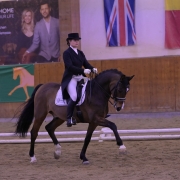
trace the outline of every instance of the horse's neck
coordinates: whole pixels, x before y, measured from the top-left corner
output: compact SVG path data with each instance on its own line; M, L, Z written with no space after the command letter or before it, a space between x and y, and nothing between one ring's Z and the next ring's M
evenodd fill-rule
M21 77L25 77L25 74L23 69L20 73L20 77L23 78Z
M113 80L113 76L109 75L105 75L103 78L99 78L97 79L97 83L105 90L109 92L110 90L110 84Z
M108 101L108 99L109 99L111 95L110 86L111 81L112 81L110 76L104 76L102 79L98 78L99 79L94 79L92 90L92 95L97 97L97 98L101 99L101 98Z
M27 77L28 75L28 78L30 74L31 75L26 69L23 69L21 72L23 76L23 77Z

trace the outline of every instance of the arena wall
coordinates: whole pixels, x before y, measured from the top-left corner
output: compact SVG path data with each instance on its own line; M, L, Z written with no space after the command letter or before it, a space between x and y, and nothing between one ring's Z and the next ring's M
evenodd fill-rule
M95 55L93 59L90 58L90 63L98 68L99 72L107 69L116 68L123 72L126 75L135 75L134 79L131 82L131 89L127 96L124 110L121 111L121 113L143 112L153 112L180 111L180 71L179 73L180 65L180 56L177 55L177 51L174 50L175 54L166 56L162 55L161 56L145 57L126 57L118 56L118 58L111 57L105 58L96 57ZM60 20L61 51L61 54L67 47L66 42L67 34L71 32L81 32L80 23L80 8L82 8L82 4L77 0L59 0ZM35 64L35 85L40 84L38 83L56 82L60 83L64 69L63 59L61 58L61 63ZM9 117L13 117L18 107L20 107L21 103L0 103L0 118ZM117 113L110 104L109 109L111 113ZM89 48L82 43L81 46L84 52L88 51L84 48ZM82 35L84 36L84 31Z
M98 68L99 72L108 69L112 69L116 68L121 71L126 75L130 76L135 75L134 79L131 82L131 88L127 96L124 110L121 111L121 113L144 112L165 112L180 111L180 71L179 73L180 65L180 56L170 56L168 57L156 57L146 58L120 59L112 60L114 59L104 60L94 60L89 62L93 65ZM35 85L40 83L55 82L60 83L64 69L64 66L62 62L58 63L42 64L35 64ZM0 117L12 117L21 103L0 103ZM117 113L111 105L109 106L110 113Z

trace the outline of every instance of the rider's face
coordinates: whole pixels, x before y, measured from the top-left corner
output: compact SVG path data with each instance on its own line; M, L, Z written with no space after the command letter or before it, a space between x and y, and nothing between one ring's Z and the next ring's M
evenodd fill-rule
M69 41L71 46L74 48L77 48L79 45L79 40L80 39L76 40L73 39Z

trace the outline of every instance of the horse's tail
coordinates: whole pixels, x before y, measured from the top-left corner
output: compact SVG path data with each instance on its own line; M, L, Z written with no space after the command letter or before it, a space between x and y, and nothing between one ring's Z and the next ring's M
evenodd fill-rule
M27 132L29 128L32 123L34 116L34 98L37 91L42 84L40 84L36 86L29 100L25 103L22 111L19 115L18 120L16 124L16 128L15 133L21 135L19 136L25 137L27 134Z

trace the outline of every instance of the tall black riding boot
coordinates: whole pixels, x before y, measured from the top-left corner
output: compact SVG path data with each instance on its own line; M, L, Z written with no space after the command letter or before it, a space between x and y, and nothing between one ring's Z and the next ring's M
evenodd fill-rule
M72 119L73 114L75 106L76 106L76 102L71 99L70 99L68 103L67 110L67 127L71 127L71 126L76 124L75 120Z

